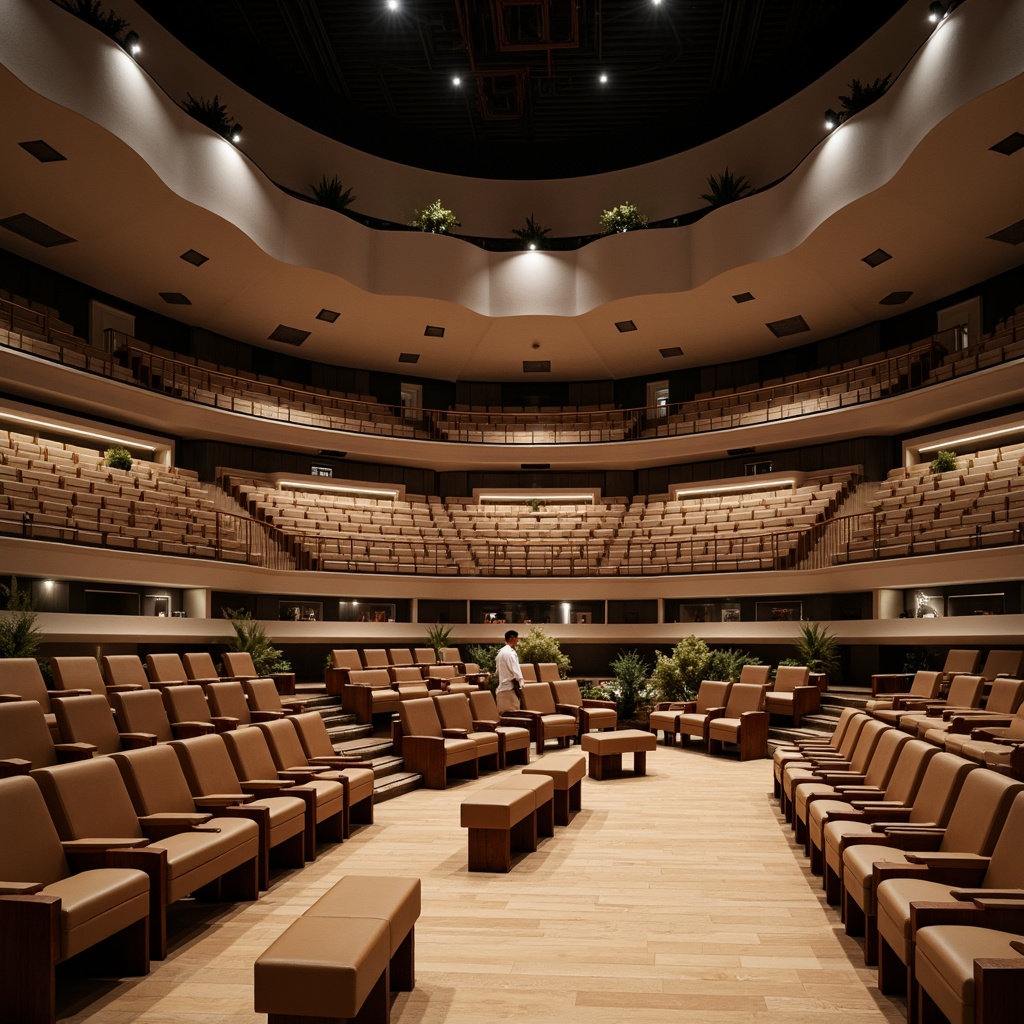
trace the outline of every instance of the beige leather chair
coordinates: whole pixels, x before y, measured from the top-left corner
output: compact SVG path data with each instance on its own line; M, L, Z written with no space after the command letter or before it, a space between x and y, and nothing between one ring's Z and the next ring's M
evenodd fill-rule
M284 782L290 781L297 784L287 792L310 802L310 815L315 826L307 833L306 860L314 860L316 855L316 842L339 843L343 841L345 832L345 794L343 785L336 781L312 781L317 773L308 769L279 770L263 733L257 727L224 733L222 738L243 789L257 793L262 785L269 785L274 795L278 794ZM274 785L276 780L280 780L280 785Z
M298 734L304 752L311 763L332 764L339 767L360 767L372 769L372 764L363 755L359 749L359 744L373 741L347 741L352 747L347 749L343 746L336 747L332 741L323 717L318 712L306 712L288 718Z
M260 830L259 872L261 889L269 888L269 863L275 856L284 867L300 867L304 866L308 832L309 844L315 846L313 806L300 796L290 795L287 788L291 783L268 781L248 792L239 779L224 743L218 736L205 736L184 740L174 740L170 745L178 759L190 791L198 807L212 809L227 806L243 806Z
M169 719L162 695L157 689L111 693L110 701L120 734L153 734L156 743L166 743L174 739L207 734L214 731L214 723L199 721L177 721L173 723Z
M996 728L1007 728L1024 701L1024 680L1007 677L1000 677L992 682L988 694L984 699L982 708L977 709L963 708L959 709L951 708L944 709L941 719L926 720L919 725L918 736L929 742L959 754L963 742L969 739L971 730L975 727L983 728L987 725Z
M747 683L763 685L767 687L770 681L771 669L771 665L766 665L744 664L741 669L740 677L737 681L741 683Z
M150 682L142 663L137 655L106 655L101 658L101 667L108 693L129 690L146 690L150 688Z
M537 755L543 754L545 745L549 739L556 739L559 747L567 747L578 734L578 723L575 716L557 711L549 683L529 682L522 686L520 697L521 706L519 712L510 712L504 717L513 722L518 719L532 718L535 724L536 744Z
M180 722L189 723L204 723L212 725L217 733L237 728L239 724L236 718L212 715L203 687L196 684L188 684L180 686L163 688L162 696L169 720L172 724Z
M56 699L53 703L62 740L66 744L89 744L97 755L107 755L123 749L156 744L156 737L151 733L119 733L111 708L104 697L89 695L80 697Z
M708 728L708 751L713 754L722 752L725 743L738 745L740 761L767 757L768 715L764 710L765 688L759 685L735 683L731 689L723 716L711 718Z
M283 719L272 722L261 723L256 727L263 733L278 771L294 772L304 770L316 776L310 780L314 788L322 781L327 780L342 784L345 798L344 837L349 837L351 821L366 824L373 821L374 774L372 768L353 765L352 759L336 755L319 756L314 762L306 754L296 729L291 721Z
M958 892L967 891L979 897L998 897L1002 892L1014 893L1024 901L1024 786L996 775L1002 788L997 814L1008 800L1002 823L993 821L993 840L989 850L982 850L973 857L951 846L958 855L952 864L947 857L929 861L928 854L908 854L904 862L881 864L877 870L877 924L879 940L879 988L884 992L906 991L908 995L908 1015L913 1012L916 995L915 956L911 905L918 903L956 903ZM974 772L971 779L987 773ZM979 812L979 827L985 827Z
M206 695L212 713L219 717L236 719L239 727L283 717L284 711L261 711L250 708L241 682L233 681L207 684Z
M218 681L219 677L212 656L207 652L193 652L182 655L183 666L188 680L192 682L206 683L212 681Z
M401 700L410 699L417 697L429 697L431 694L427 683L424 679L421 670L418 666L411 665L407 666L391 667L390 672L392 685L397 691Z
M457 673L464 674L465 670L463 658L459 648L455 647L446 647L441 649L440 663L454 666Z
M393 688L388 670L384 668L362 669L349 673L348 681L342 688L342 704L345 711L355 715L358 723L364 725L371 724L373 714L391 714L398 710L401 699L398 691Z
M246 651L227 651L223 656L223 664L225 671L230 678L239 680L270 677L279 688L281 692L294 693L295 687L295 673L290 671L275 673L266 672L262 673L257 672L251 654Z
M476 729L468 697L464 694L437 694L433 698L444 735L458 738L465 737L475 743L479 771L495 771L502 767L500 755L500 741L496 732L491 729Z
M75 853L66 854L36 783L26 777L0 779L0 819L4 824L5 838L0 847L0 935L4 936L0 968L0 1002L5 1019L23 1024L55 1024L55 965L112 936L119 936L104 961L105 976L144 975L149 972L149 877L144 870L109 864L114 859L95 852L90 859L98 867L75 871ZM119 850L116 860L125 861L125 854Z
M31 769L93 757L94 749L91 744L55 744L41 708L35 701L17 701L0 704L0 778L28 774Z
M550 683L562 679L557 663L537 663L536 666L537 681Z
M773 780L775 797L780 797L783 766L789 761L797 760L814 753L840 755L843 743L846 742L849 730L854 730L854 735L850 738L846 753L849 754L856 739L856 732L866 723L868 716L863 712L848 706L841 712L831 736L827 738L811 738L786 745L778 745L773 752Z
M732 682L705 680L700 683L696 699L692 701L659 702L649 717L649 731L656 732L662 729L665 744L672 746L678 733L682 744L688 744L691 736L698 736L707 747L707 727L710 714L724 712Z
M438 662L436 651L432 648L413 648L414 664L425 669L435 666Z
M428 687L433 691L438 691L456 693L468 693L478 688L475 683L471 683L462 675L458 671L456 666L451 664L442 664L430 667L426 678Z
M591 731L600 731L615 730L618 726L616 701L582 698L577 680L556 680L548 681L556 707L558 712L575 714L579 723L579 736Z
M252 900L257 898L258 835L255 826L225 834L199 831L192 823L204 816L169 817L160 815L139 819L115 762L110 758L102 757L76 763L39 769L33 772L62 842L73 841L88 849L103 845L141 847L136 855L150 879L150 948L153 959L163 959L166 954L166 907L190 894L230 900Z
M406 648L392 648L387 650L390 666L396 667L413 667L415 663L410 649Z
M402 732L401 750L406 769L422 775L427 788L446 789L448 771L456 768L456 774L473 779L478 779L477 746L471 739L445 737L433 700L428 697L400 702L399 713Z
M942 686L947 686L956 675L964 674L973 675L977 673L980 662L980 650L952 649L947 652L947 656L940 674Z
M60 737L55 715L51 706L51 697L73 695L73 691L64 689L48 691L37 661L33 658L18 658L14 659L0 659L0 703L14 701L32 701L38 704L42 710L48 727L55 741L59 743ZM82 689L83 694L91 691Z
M146 654L146 670L152 684L172 685L187 682L188 676L180 656L175 653Z
M1024 667L1024 651L1016 650L1001 650L993 649L988 652L984 663L979 673L985 681L992 681L1002 676L1017 678Z
M969 735L964 737L951 733L947 738L947 748L977 763L1005 770L1010 764L1011 754L1016 747L1024 743L1024 705L1011 720L1007 727L995 727L987 724L973 726ZM963 739L958 751L953 749Z
M530 730L524 727L529 722L524 722L522 726L513 724L499 715L494 695L490 689L481 689L468 694L475 729L493 728L499 738L499 756L502 768L512 764L528 765L530 761L530 747L535 738L531 736Z
M329 665L325 670L325 685L329 695L342 695L344 686L348 683L351 671L361 671L363 667L359 652L354 649L336 649L331 651Z
M299 713L305 709L305 701L296 699L282 700L273 679L268 678L260 679L246 679L241 682L250 711L266 712L283 715Z
M979 709L984 689L984 682L979 675L956 675L950 684L946 700L928 703L916 710L908 711L900 715L898 728L915 736L923 725L926 731L935 721L941 721L944 713L952 710Z
M794 727L799 727L802 717L819 709L820 705L820 691L817 686L809 684L809 669L805 666L778 666L774 686L766 692L765 709L768 713L792 718Z
M913 709L914 704L938 700L941 681L941 672L919 671L915 673L909 692L903 694L896 694L881 698L869 700L864 708L867 712L889 724L897 725L900 714Z
M55 685L58 690L74 691L78 696L87 693L106 699L107 689L98 663L95 658L86 656L60 656L49 659Z
M363 666L367 669L387 669L391 666L386 649L362 649Z
M482 670L478 663L464 662L463 667L467 682L478 688L488 688L491 676L491 672Z
M524 683L534 683L539 682L539 678L537 674L535 664L528 662L520 664L521 673Z

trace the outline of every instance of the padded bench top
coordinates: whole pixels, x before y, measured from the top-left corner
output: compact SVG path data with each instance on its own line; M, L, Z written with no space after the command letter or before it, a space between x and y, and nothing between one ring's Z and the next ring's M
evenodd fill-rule
M622 731L598 733L587 733L582 737L581 746L584 751L600 755L652 750L656 750L656 737L654 733L640 730L622 730Z
M535 797L535 806L539 807L554 798L554 783L551 777L537 774L527 775L517 773L498 780L488 788L527 791L533 793Z
M306 911L304 917L351 917L382 919L390 927L390 955L393 955L414 926L421 912L421 884L419 878L408 877L347 875L342 878Z
M461 826L466 828L485 829L509 829L535 811L536 801L533 791L501 790L489 788L463 801L461 805Z
M522 774L527 775L534 774L550 776L556 789L563 790L570 788L582 780L586 773L586 758L581 754L573 752L564 754L548 754L541 760L522 768Z

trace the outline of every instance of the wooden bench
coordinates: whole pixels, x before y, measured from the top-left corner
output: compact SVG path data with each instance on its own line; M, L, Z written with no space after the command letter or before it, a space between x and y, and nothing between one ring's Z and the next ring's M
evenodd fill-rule
M420 879L370 876L345 876L295 922L257 959L254 968L254 1010L268 1014L268 1024L389 1024L391 989L410 990L414 987L414 928L421 909Z
M633 774L641 776L646 774L646 752L656 750L656 735L645 730L621 730L623 731L584 734L581 745L583 750L589 754L589 775L591 779L600 780L613 773L622 773L622 753L633 753Z
M470 871L508 873L511 869L511 856L513 852L534 852L537 844L536 798L533 790L499 789L490 787L461 802L461 826L468 829L468 867Z
M556 824L564 826L569 824L571 812L579 811L581 807L581 784L586 771L586 758L581 754L574 751L555 754L550 754L522 769L522 775L547 775L552 779L554 790L554 818Z
M499 779L488 788L527 791L534 793L538 837L549 837L554 835L554 783L550 776L536 775L525 775L517 773Z

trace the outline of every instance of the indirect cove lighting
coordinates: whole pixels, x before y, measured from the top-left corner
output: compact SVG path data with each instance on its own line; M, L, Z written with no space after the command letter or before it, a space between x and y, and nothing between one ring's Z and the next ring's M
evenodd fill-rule
M681 500L690 497L702 495L761 490L778 490L786 486L796 489L797 483L796 478L773 479L760 483L747 483L727 486L679 489L675 490L675 500Z
M143 450L151 452L156 451L155 446L122 437L111 436L91 431L74 428L61 423L20 416L6 411L0 411L0 419L7 421L12 421L56 431L60 433L78 436L93 440L113 443L132 449Z
M1017 424L1011 426L981 433L953 438L948 438L938 443L920 447L918 453L929 453L970 442L982 441L1019 433L1024 429L1024 425Z
M320 491L366 497L378 498L388 500L396 500L399 494L398 490L390 490L363 488L354 486L322 484L293 480L278 480L277 485L282 488L292 488L304 491Z

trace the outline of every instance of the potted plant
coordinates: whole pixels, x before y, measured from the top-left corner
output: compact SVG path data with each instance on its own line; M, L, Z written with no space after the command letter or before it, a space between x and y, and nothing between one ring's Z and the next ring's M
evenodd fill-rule
M0 659L34 657L45 636L36 626L37 616L31 596L30 591L18 588L17 578L12 577L9 586L0 583L0 594L7 599L6 613L0 614Z
M609 666L614 678L610 686L606 687L606 691L614 691L620 723L630 721L636 717L640 702L646 695L646 684L651 671L651 665L642 658L637 650L621 651Z
M133 461L130 453L126 448L116 446L106 449L104 457L104 464L108 467L128 471L132 469Z
M513 233L521 243L523 249L535 250L542 248L546 237L552 230L548 227L543 227L535 220L532 213L526 218L524 227L511 229Z
M694 699L711 655L707 643L693 634L679 642L668 656L656 650L656 662L651 675L651 682L655 692L654 696L657 701L682 701Z
M426 632L426 639L427 645L433 649L439 662L442 660L442 651L450 645L450 639L454 627L440 624L429 626Z
M101 0L60 0L60 5L70 12L89 24L97 28L105 34L119 43L123 43L125 30L130 26L127 20L121 17L114 11L104 11Z
M735 202L752 191L752 186L744 176L735 176L727 166L721 175L710 174L707 179L709 191L700 195L713 209Z
M649 219L640 212L634 204L627 202L603 211L600 218L601 227L604 234L622 233L646 227Z
M441 234L448 234L453 229L462 225L453 211L442 206L440 198L423 209L416 212L415 218L410 222L411 226L425 232Z
M329 179L323 174L319 182L310 185L316 204L335 211L342 211L356 200L352 187L343 188L340 180L336 175Z
M931 472L937 474L955 471L958 467L956 451L946 450L940 450L936 455L930 465Z
M516 650L520 662L537 664L554 662L558 667L560 678L566 678L571 668L571 662L568 656L561 651L560 644L556 638L546 635L539 626L532 626L526 635L520 637Z
M891 75L891 72L882 79L876 78L871 84L862 84L859 79L853 79L849 85L849 95L839 97L841 109L835 116L835 125L843 123L855 114L869 106L882 96L886 92Z
M825 676L819 682L820 689L827 690L828 676L838 680L840 665L838 642L825 626L815 622L801 624L800 631L794 645L798 655L798 663L807 666L811 673Z
M271 676L277 673L288 673L292 671L290 663L283 658L283 652L272 645L261 622L253 620L249 612L224 608L224 614L230 621L235 633L235 638L229 645L230 650L249 653L257 673L262 676Z
M226 105L219 102L219 98L216 94L210 101L202 97L197 98L188 92L186 99L181 102L182 108L193 118L223 137L230 139L238 128L232 117L228 113Z

